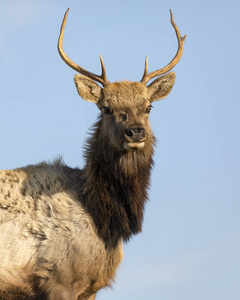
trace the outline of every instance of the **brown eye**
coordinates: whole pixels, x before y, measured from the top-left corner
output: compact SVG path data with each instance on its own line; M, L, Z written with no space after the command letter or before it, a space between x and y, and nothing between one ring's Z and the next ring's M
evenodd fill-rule
M153 106L151 104L149 107L148 105L146 112L149 113L150 113L151 110Z
M122 114L121 117L123 121L126 121L127 119L127 114Z
M103 108L102 106L102 112L105 114L110 114L110 112L111 112L109 107L104 106Z

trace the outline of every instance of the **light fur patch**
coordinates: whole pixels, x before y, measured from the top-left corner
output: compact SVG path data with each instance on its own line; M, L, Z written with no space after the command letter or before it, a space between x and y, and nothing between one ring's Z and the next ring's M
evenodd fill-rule
M125 142L124 141L123 146L127 151L131 151L137 149L141 149L145 146L145 142L135 142L129 143Z

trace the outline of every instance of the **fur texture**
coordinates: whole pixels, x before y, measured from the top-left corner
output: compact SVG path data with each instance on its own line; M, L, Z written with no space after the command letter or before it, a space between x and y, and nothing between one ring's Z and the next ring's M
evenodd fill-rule
M123 257L121 241L112 250L107 250L103 240L98 236L96 228L91 218L85 211L75 186L76 182L81 183L83 179L83 171L66 167L61 161L57 161L52 164L43 163L36 166L29 166L25 168L12 171L1 171L0 176L0 190L5 199L1 198L0 255L1 259L0 274L0 287L3 299L18 299L20 291L28 297L39 297L43 299L76 299L80 295L80 299L87 299L100 288L110 284L114 278L115 270ZM71 289L67 291L70 285Z

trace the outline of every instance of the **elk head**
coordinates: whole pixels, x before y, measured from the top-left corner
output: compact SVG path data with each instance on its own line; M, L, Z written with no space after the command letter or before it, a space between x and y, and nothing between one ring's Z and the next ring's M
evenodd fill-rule
M178 50L172 61L166 66L148 74L148 57L146 57L144 74L140 82L135 82L127 81L110 83L107 79L104 63L101 55L100 59L102 71L102 75L97 75L86 70L74 63L65 53L63 49L62 44L67 16L69 8L65 14L62 24L58 44L59 53L65 63L78 72L84 75L76 74L74 80L79 94L84 100L95 103L102 112L102 124L103 128L102 133L114 147L120 150L125 150L130 151L144 148L146 142L150 140L152 136L149 121L149 114L151 110L152 102L165 98L170 92L174 84L175 76L174 72L167 73L176 65L182 56L186 35L182 38L179 31L174 21L172 13L170 9L171 18L171 22L175 30L178 41ZM147 85L148 81L158 76L151 84ZM100 83L103 87L99 86L96 82Z

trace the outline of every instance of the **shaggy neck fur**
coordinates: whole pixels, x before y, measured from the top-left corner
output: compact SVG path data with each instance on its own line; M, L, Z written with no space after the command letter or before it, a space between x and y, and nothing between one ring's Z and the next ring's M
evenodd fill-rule
M153 148L154 138L151 134L143 149L130 152L123 150L119 151L112 147L110 142L107 138L103 138L101 133L102 119L96 123L94 131L86 146L85 159L86 157L86 166L84 170L83 187L82 193L83 197L82 201L85 208L94 220L99 235L105 243L107 248L111 248L116 246L121 238L126 242L132 235L141 231L143 218L144 206L148 197L147 190L149 185L150 173L153 163L152 154L153 156Z

